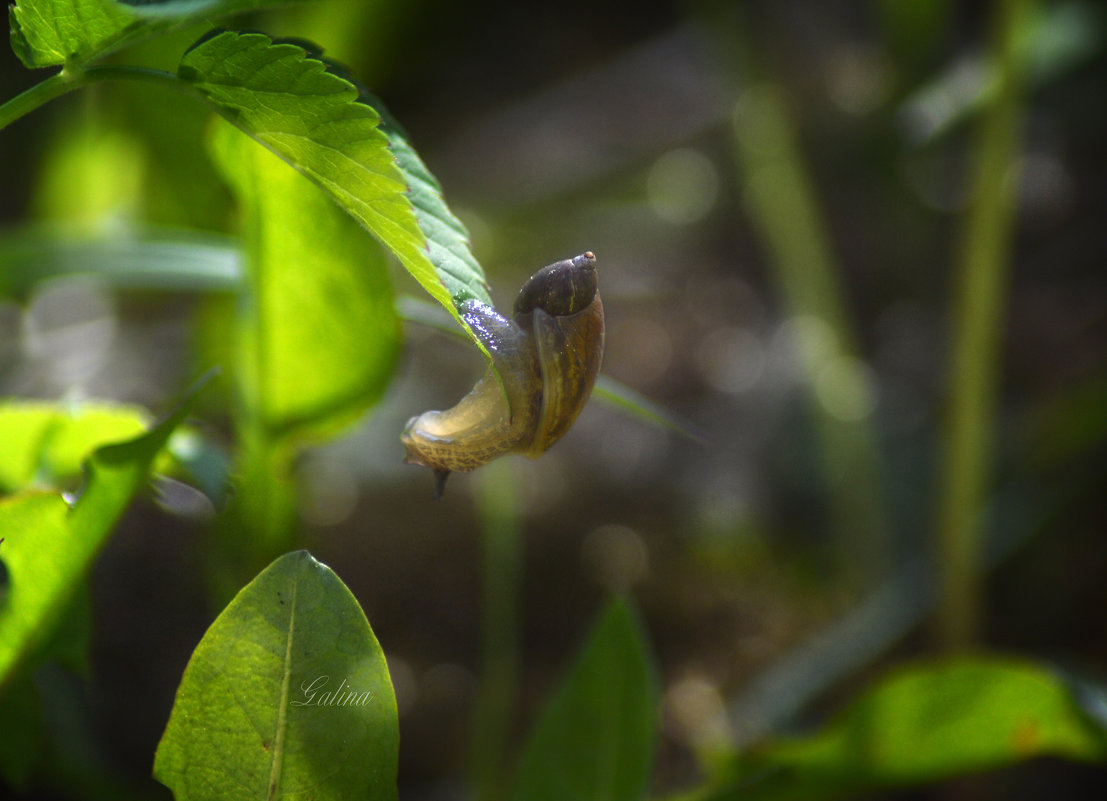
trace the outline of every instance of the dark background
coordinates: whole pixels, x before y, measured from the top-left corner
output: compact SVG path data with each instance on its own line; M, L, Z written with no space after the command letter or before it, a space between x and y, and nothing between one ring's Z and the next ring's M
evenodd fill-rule
M973 92L970 64L987 43L991 5L974 3L812 2L628 4L379 2L309 4L246 19L243 26L315 40L362 78L400 120L467 225L501 308L539 265L589 249L598 255L609 332L604 371L689 422L704 444L592 402L566 439L538 462L512 458L523 525L521 734L567 663L608 591L632 587L659 661L665 704L657 788L669 791L695 779L691 748L719 736L717 715L729 704L737 737L752 697L807 637L840 620L888 581L916 613L849 634L866 658L841 674L814 666L763 723L784 731L819 719L892 662L936 648L928 581L954 278L976 112L958 105L957 91ZM1107 671L1107 515L1102 492L1107 465L1107 230L1107 71L1100 3L1040 3L1060 41L1028 79L1017 228L1006 296L989 520L998 551L987 578L981 644L1039 657L1096 677ZM430 504L431 478L401 461L398 433L407 415L453 403L483 369L473 350L412 325L396 383L379 409L344 439L303 457L303 545L335 569L360 600L391 662L401 709L401 795L410 798L459 798L478 666L482 543L472 495L478 476L455 476L442 503ZM184 663L215 614L202 579L210 529L143 500L132 509L94 570L92 668L87 679L56 676L54 738L73 797L169 797L147 777ZM203 109L144 87L104 85L59 100L0 133L0 222L9 229L46 220L98 232L140 223L233 231L232 203L202 152ZM748 174L736 158L732 114L746 92L767 81L787 100L873 397L866 421L883 462L876 484L834 473L834 455L822 453L810 412L810 392L787 336L792 315L781 291L773 250L750 219ZM76 303L59 303L55 283L0 302L0 393L54 399L73 393L142 403L160 412L200 369L195 329L206 297L78 286ZM1098 770L1038 762L971 786L978 798L1087 797L1107 784ZM890 521L875 546L863 548L832 522L835 493L879 496ZM193 28L115 58L169 68L201 30ZM38 79L5 50L0 56L0 98L6 99ZM61 332L49 348L30 347L32 326ZM920 98L936 94L938 117L920 117ZM397 292L417 294L415 283L397 271ZM219 401L210 402L211 425L221 426ZM811 699L801 714L787 714L795 699Z

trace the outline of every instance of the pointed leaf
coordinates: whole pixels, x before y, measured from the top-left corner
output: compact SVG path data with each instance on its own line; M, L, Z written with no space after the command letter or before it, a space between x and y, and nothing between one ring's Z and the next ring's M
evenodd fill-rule
M186 669L155 761L154 776L173 791L176 801L224 799L371 799L383 801L396 798L398 723L394 696L383 654L359 605L338 577L304 550L280 557L246 586L217 618L196 649Z
M162 423L134 440L98 447L86 464L86 486L72 509L60 494L27 492L0 501L0 535L3 539L3 558L8 571L8 595L0 610L0 688L11 678L19 664L47 640L124 509L147 476L154 459L184 417L201 384L197 385L186 397L179 410Z
M378 400L391 378L399 347L400 333L385 256L379 245L310 181L229 124L223 123L214 129L210 146L218 166L233 188L243 210L249 300L240 316L242 340L240 381L248 388L244 395L250 412L260 417L271 431L326 434L353 420Z
M692 797L702 799L743 801L793 799L807 801L855 796L898 786L912 786L1003 767L1038 756L1051 756L1083 761L1107 761L1107 732L1083 712L1070 686L1056 674L1029 661L988 656L915 663L884 680L849 707L837 720L810 738L768 744L759 751L731 758L709 789Z
M638 621L625 601L617 600L609 604L563 684L545 708L522 755L513 800L520 801L636 801L645 797L651 776L655 736L657 695L654 671Z
M470 297L489 302L483 275L468 251L464 229L447 210L436 184L394 123L381 126L378 112L359 98L359 89L339 74L344 71L325 61L304 43L276 42L264 34L223 31L198 42L183 58L178 72L225 117L310 178L394 253L409 273L462 324L456 307Z

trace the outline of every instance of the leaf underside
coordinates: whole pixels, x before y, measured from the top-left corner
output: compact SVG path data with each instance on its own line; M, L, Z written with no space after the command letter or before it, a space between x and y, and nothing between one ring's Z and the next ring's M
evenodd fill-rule
M470 297L490 302L482 270L469 251L467 231L446 207L437 183L415 153L402 130L387 115L382 122L383 107L343 76L343 69L328 62L303 42L277 42L264 34L222 31L200 41L183 56L178 73L224 116L311 179L390 250L425 289L461 323L457 307Z

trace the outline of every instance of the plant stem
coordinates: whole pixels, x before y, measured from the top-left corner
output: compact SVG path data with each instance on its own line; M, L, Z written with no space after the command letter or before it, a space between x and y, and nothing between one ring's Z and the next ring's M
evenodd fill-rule
M109 80L136 80L158 83L191 93L191 85L169 72L140 67L121 65L104 65L85 68L66 68L26 90L22 93L0 105L0 130L52 100L77 89L95 82Z
M469 761L469 773L472 796L476 801L495 801L505 796L505 752L511 725L518 671L518 655L520 530L516 488L512 466L507 459L485 466L477 476L477 500L484 535L483 596L483 629L480 681L475 710Z
M944 458L939 487L937 531L942 588L939 624L944 647L963 650L975 639L981 608L980 567L984 500L988 490L997 379L1001 354L1001 334L1017 194L1017 177L1013 170L1018 153L1024 59L1019 59L1018 38L1030 7L1030 0L1005 0L997 6L992 53L995 89L979 127L970 205L955 278L953 350L951 356L951 383Z
M736 157L745 181L745 206L766 250L796 334L799 361L811 387L810 405L838 536L840 568L847 584L858 592L868 587L887 567L888 549L878 457L868 422L871 382L859 358L854 334L818 200L782 90L773 81L763 81L744 91L732 118ZM852 401L856 412L826 403L827 391Z
M70 76L61 71L35 85L13 98L0 105L0 130L46 103L76 88L80 85L73 82Z

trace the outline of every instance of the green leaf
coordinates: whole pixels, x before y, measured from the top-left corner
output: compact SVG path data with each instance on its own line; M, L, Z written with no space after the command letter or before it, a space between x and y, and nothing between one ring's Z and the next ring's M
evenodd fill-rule
M22 662L46 642L124 509L144 481L157 454L183 419L201 384L195 386L176 413L161 424L133 440L99 447L86 463L86 485L72 509L59 493L27 492L0 501L0 535L3 539L3 557L9 576L8 598L0 609L0 691Z
M651 777L656 723L657 690L653 667L636 617L625 600L612 601L594 628L583 651L559 689L546 706L522 754L513 796L516 801L637 801L645 797Z
M74 275L93 275L111 287L179 292L236 292L239 288L241 276L240 257L234 239L206 233L150 228L131 229L124 238L116 233L106 235L79 235L46 227L28 226L0 233L0 295L17 296L26 293L37 283L52 277Z
M645 422L681 435L702 445L709 444L709 437L694 425L633 389L607 376L599 375L592 394L595 398L629 415Z
M147 429L149 420L148 412L138 407L98 402L83 402L65 405L44 402L7 399L0 402L0 492L14 492L34 485L40 488L62 488L79 479L82 461L98 446L135 437Z
M385 658L359 605L338 577L304 550L280 557L238 593L205 634L187 666L155 760L154 776L173 791L176 801L195 799L371 799L378 801L395 798L399 734L397 712Z
M464 229L447 210L436 183L414 153L402 132L388 120L382 126L379 112L360 98L358 88L304 43L276 42L264 34L223 31L198 42L182 59L178 73L230 121L310 178L395 254L410 274L462 324L456 307L470 297L490 302L482 273L469 251Z
M370 104L381 117L380 128L387 136L398 166L408 186L408 197L413 206L418 224L426 239L430 260L436 270L438 279L445 287L455 307L471 297L491 306L491 300L483 271L471 252L468 231L446 204L439 183L422 161L411 144L409 136L390 114L380 100L359 86L362 100Z
M379 245L308 180L227 123L215 127L210 141L212 154L242 206L249 299L241 316L241 369L237 379L244 385L248 414L259 416L270 432L328 433L351 421L378 400L391 379L399 349L400 333L385 256Z
M712 788L693 797L701 799L747 801L792 799L808 801L845 797L887 788L923 784L1004 767L1033 757L1050 756L1082 761L1107 760L1106 733L1082 712L1068 684L1053 672L1027 661L987 655L918 663L897 672L866 693L820 733L806 739L773 743L750 754L731 758Z
M28 68L43 67L84 62L120 46L126 38L137 35L142 25L141 21L128 9L108 0L18 0L9 10L12 48Z
M18 0L9 10L12 49L28 69L68 64L84 64L121 47L177 25L275 4L280 0L161 0L121 2L110 0Z

